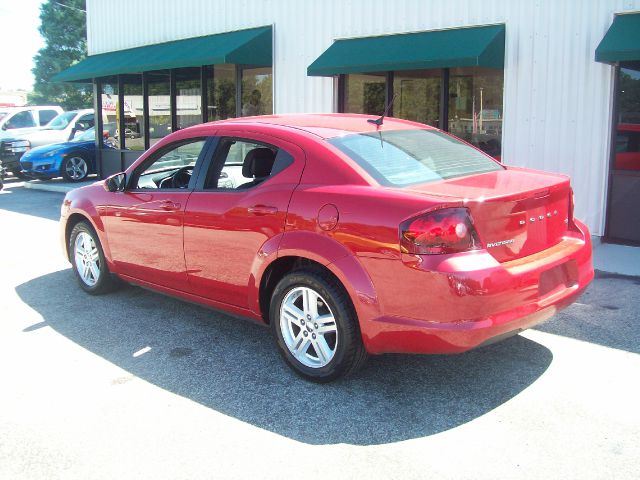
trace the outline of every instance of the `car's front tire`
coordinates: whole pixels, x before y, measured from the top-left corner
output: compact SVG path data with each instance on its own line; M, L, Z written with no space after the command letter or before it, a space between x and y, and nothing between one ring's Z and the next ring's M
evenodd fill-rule
M270 323L278 345L280 352L290 367L298 374L311 381L325 383L356 372L364 363L367 357L361 338L357 317L348 295L342 286L330 275L320 270L312 269L296 270L287 275L277 284L272 296L270 308Z
M88 293L95 295L106 293L110 291L116 286L116 282L112 277L108 269L102 247L95 231L89 223L82 221L75 225L70 234L68 250L74 273L82 289Z
M64 158L61 168L61 172L64 179L71 182L78 182L84 180L87 176L89 172L89 162L82 154L71 154Z

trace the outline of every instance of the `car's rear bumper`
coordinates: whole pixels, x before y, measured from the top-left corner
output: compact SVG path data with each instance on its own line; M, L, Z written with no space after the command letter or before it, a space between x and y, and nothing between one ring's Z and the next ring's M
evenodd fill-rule
M388 295L382 299L384 314L361 325L366 348L371 353L401 352L406 353L452 353L463 352L519 332L542 322L573 302L584 290L594 277L590 237L587 227L576 221L579 232L564 239L560 244L531 256L505 263L497 263L486 251L465 255L452 256L446 260L406 258L397 279L404 292L404 304Z

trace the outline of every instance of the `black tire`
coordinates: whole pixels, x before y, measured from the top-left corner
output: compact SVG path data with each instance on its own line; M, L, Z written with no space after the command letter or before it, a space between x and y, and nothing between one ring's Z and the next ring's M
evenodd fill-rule
M88 159L84 154L76 153L71 153L65 157L62 163L61 168L61 173L63 177L66 181L73 182L78 182L82 181L86 179L91 169L91 165ZM78 161L84 162L84 170L82 175L73 175L68 171L72 162L80 162Z
M14 177L24 180L27 180L29 177L27 175L23 174L21 170L10 170L10 171Z
M294 372L306 379L314 382L325 383L353 374L360 369L367 359L367 354L362 342L357 316L350 299L344 288L333 276L319 269L310 268L293 271L280 280L273 292L270 305L270 324L280 352L284 359ZM311 367L303 364L292 354L286 344L281 330L280 317L281 306L287 295L298 287L304 287L312 289L325 300L333 315L337 331L337 337L334 356L326 365L318 367Z
M115 289L118 284L108 269L103 250L98 237L91 225L88 222L82 221L75 225L70 234L68 247L69 257L75 277L83 290L89 294L96 295L107 293ZM98 256L98 267L99 271L97 283L91 285L86 282L79 271L75 255L75 246L76 240L81 233L89 235L93 241L97 250Z

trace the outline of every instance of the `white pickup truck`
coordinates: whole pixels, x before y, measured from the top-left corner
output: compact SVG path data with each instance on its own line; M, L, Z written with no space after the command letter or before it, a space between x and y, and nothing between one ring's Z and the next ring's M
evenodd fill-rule
M12 137L18 134L25 133L45 126L54 118L63 112L62 108L58 106L27 106L25 107L0 107L0 139Z

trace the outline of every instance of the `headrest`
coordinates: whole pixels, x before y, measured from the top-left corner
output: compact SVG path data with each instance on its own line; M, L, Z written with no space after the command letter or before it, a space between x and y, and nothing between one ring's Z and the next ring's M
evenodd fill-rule
M247 178L261 178L269 176L271 172L275 159L275 154L271 149L264 147L259 147L248 152L244 160L242 170L242 175Z

